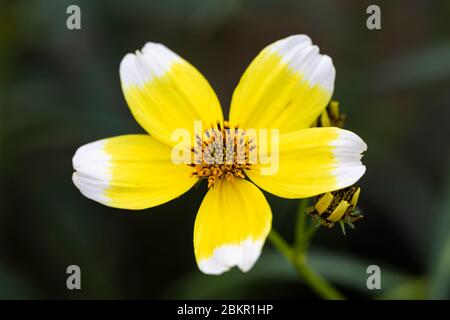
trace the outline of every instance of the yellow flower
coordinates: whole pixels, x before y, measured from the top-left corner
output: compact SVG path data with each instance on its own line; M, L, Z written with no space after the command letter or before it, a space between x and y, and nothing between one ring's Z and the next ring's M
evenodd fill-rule
M353 222L362 218L362 214L356 211L356 207L360 193L360 187L352 186L339 190L322 194L316 197L314 206L308 209L307 213L311 215L319 224L329 228L333 227L336 222L340 223L343 231L345 235L344 224L347 224L354 229Z
M228 122L224 121L220 104L208 82L191 64L161 44L147 43L142 50L124 57L120 66L120 75L123 93L133 115L148 134L125 135L97 141L80 147L73 157L73 182L86 197L112 207L131 209L144 209L162 204L183 194L203 178L208 178L209 189L199 209L194 226L194 252L200 270L209 274L220 274L237 265L244 272L250 270L258 258L271 227L272 215L269 205L259 188L284 198L298 198L309 197L350 186L364 174L365 169L360 160L367 146L356 134L337 128L309 128L329 102L334 88L335 70L330 57L320 54L317 46L312 45L310 38L304 35L296 35L278 41L266 47L253 61L243 75L233 95ZM265 162L250 163L247 157L254 146L251 140L244 141L245 161L221 164L214 161L228 157L225 145L232 144L236 150L236 138L230 141L224 139L223 152L211 152L212 162L207 162L206 156L188 163L176 163L172 160L174 148L180 142L172 134L181 128L188 131L192 143L204 151L217 142L217 134L229 131L242 132L261 129L276 130L280 133L277 143L279 154L277 171L267 174ZM195 121L200 121L205 129L202 136L195 132ZM214 139L208 130L213 130Z

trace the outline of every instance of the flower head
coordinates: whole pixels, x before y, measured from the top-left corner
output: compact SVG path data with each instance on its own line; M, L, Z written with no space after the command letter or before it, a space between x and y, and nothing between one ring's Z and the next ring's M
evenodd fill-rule
M336 222L340 223L343 231L345 235L344 225L347 224L354 229L353 222L362 218L362 214L358 212L356 207L360 193L360 187L353 186L339 190L318 195L315 200L314 206L308 209L307 213L311 215L313 219L317 220L319 225L325 226L329 228L333 227Z
M124 95L133 115L148 134L125 135L93 142L79 148L73 157L73 181L85 196L108 206L130 209L144 209L162 204L183 194L202 179L207 179L209 188L198 211L194 228L194 252L199 267L204 273L219 274L235 266L246 272L253 266L259 256L265 240L271 228L272 215L270 207L260 188L283 198L304 198L348 187L357 181L366 171L360 160L367 145L354 133L334 127L322 128L309 128L329 103L334 88L335 70L331 58L321 53L306 35L296 35L278 41L266 47L253 61L243 75L233 95L228 121L224 121L219 101L206 79L188 62L161 44L147 43L142 50L125 56L120 65L120 76Z

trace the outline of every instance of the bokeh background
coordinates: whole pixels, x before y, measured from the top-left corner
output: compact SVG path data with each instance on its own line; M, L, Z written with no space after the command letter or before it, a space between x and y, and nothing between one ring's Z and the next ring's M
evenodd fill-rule
M318 271L351 298L390 299L449 298L450 276L450 142L450 1L299 1L240 0L80 1L2 1L0 5L0 298L315 298L314 293L303 284L289 264L267 243L254 269L246 274L234 270L222 276L205 276L197 270L193 254L192 237L195 216L206 189L204 185L165 205L140 212L132 212L105 207L83 197L71 182L72 157L77 147L97 139L123 134L143 132L129 112L120 89L118 66L125 53L140 48L147 41L161 42L193 63L210 80L227 112L233 90L249 62L267 44L292 34L306 33L333 59L337 72L335 97L348 117L346 127L362 136L369 145L364 161L368 169L361 181L362 191L360 202L365 218L344 237L338 228L318 231L311 248L311 262ZM293 222L298 201L268 197L274 213L274 227L289 240L293 238ZM366 267L372 264L380 265L382 273L382 290L372 292L366 288ZM78 264L82 271L82 291L69 291L66 287L66 266ZM66 9L69 4L79 4L82 14L80 32L66 29ZM382 30L366 29L366 8L370 3L381 6Z

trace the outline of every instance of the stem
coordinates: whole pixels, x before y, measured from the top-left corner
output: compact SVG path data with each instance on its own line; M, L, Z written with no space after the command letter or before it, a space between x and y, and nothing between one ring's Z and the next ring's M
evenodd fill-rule
M297 210L295 239L294 242L294 248L295 252L299 252L303 250L305 239L305 233L306 227L307 217L305 213L308 205L308 199L301 199Z
M268 238L269 240L275 248L277 250L290 262L292 263L293 261L293 251L289 244L286 242L276 230L272 228L272 229L269 234Z
M311 268L308 264L304 262L299 262L298 260L295 264L297 271L299 274L308 284L321 298L331 300L342 300L346 298L327 281L323 278Z
M321 298L335 300L345 299L345 297L327 281L318 274L314 270L307 262L307 250L310 240L317 229L314 225L311 224L307 227L307 216L306 209L308 205L308 199L302 199L300 201L297 213L296 224L294 248L289 245L276 230L272 229L268 238L272 244L295 268L297 272L301 277Z
M313 236L318 229L319 228L312 224L311 224L305 232L305 240L309 242L309 241Z
M272 229L268 237L269 240L275 248L278 251L294 266L297 272L302 278L320 297L324 299L335 300L345 299L343 295L312 269L306 262L305 256L300 259L293 254L293 250L285 240L281 236L276 230Z

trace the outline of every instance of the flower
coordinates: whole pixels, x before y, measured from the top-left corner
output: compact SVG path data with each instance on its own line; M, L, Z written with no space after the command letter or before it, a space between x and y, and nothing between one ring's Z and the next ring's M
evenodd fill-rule
M194 227L194 251L199 270L209 274L221 274L235 265L245 272L250 270L260 255L265 240L271 228L272 214L270 207L261 190L257 187L283 198L305 198L348 187L357 181L366 171L360 160L367 147L361 138L349 131L333 127L323 128L309 128L329 103L334 88L335 70L331 58L321 54L307 35L295 35L275 42L263 49L246 70L233 94L228 122L224 121L220 104L208 82L191 64L161 44L147 43L142 50L125 56L120 65L120 77L124 96L135 118L148 134L125 135L101 140L84 145L77 150L73 159L73 182L86 197L112 207L130 209L145 209L165 203L185 193L201 179L208 179L209 188L199 208ZM253 139L241 140L242 134L251 130L274 130L280 134L271 146L278 148L279 155L276 170L267 174L267 164L250 162L248 156L255 147ZM173 155L184 149L173 135L179 128L187 132L192 152L188 157L189 162L173 162ZM218 162L243 148L242 161ZM194 126L199 120L205 129L199 135ZM232 139L222 134L236 133ZM224 147L231 145L232 153ZM202 155L198 156L199 147Z
M319 227L320 225L332 228L336 222L338 222L344 235L346 234L345 227L346 223L354 230L354 222L362 218L363 216L356 206L361 190L359 186L352 186L343 189L325 193L316 196L314 206L308 208L307 212L316 222L316 226ZM346 119L346 115L339 112L339 102L331 100L329 104L321 114L313 126L322 127L329 127L333 126L343 128Z
M346 115L345 114L341 114L339 110L339 103L338 101L334 101L332 100L325 109L320 115L315 124L315 126L320 127L335 127L344 128L344 124L346 119Z
M322 225L329 228L333 227L336 222L340 222L344 235L345 233L345 224L348 224L352 228L354 228L353 222L362 218L363 217L361 213L356 211L356 206L360 193L360 187L352 186L339 190L322 194L316 197L314 206L310 207L307 211L313 218L318 221L318 225Z

